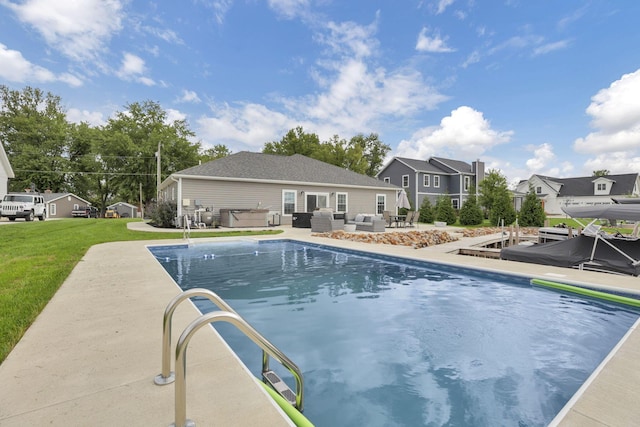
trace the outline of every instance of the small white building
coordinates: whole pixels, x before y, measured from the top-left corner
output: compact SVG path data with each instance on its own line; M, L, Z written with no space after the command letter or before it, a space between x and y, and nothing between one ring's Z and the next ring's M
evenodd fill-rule
M0 200L6 194L8 193L8 182L9 178L15 178L13 170L10 164L2 143L0 141Z
M612 175L566 178L557 178L533 174L528 180L519 181L514 193L516 209L519 210L523 199L532 187L538 198L542 200L544 209L547 214L556 215L563 214L562 207L569 206L589 206L613 203L613 198L636 197L640 196L640 174L636 173Z

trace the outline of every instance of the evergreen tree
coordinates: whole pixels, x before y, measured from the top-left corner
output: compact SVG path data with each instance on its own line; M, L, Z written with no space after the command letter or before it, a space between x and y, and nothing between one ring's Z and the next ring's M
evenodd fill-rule
M521 208L519 215L519 225L526 227L532 226L537 227L543 226L546 218L542 204L535 194L533 187L530 187L530 189L526 196Z
M437 200L435 208L435 218L437 221L441 221L445 222L449 225L454 225L457 221L456 212L452 205L451 201L450 196L446 195L441 195Z
M483 223L484 217L483 213L479 206L478 206L475 194L471 194L468 199L464 202L460 211L459 220L461 225L479 225Z
M435 218L434 213L434 208L429 198L425 196L420 207L419 222L424 223L433 223Z
M489 219L492 225L497 226L501 225L501 221L504 220L504 225L510 225L516 220L516 212L513 206L510 194L507 190L507 192L499 193L494 201L490 214Z

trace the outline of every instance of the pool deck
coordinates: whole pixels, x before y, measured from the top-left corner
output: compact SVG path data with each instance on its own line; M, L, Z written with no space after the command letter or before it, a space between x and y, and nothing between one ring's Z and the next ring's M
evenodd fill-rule
M94 246L86 254L4 362L0 366L0 426L57 426L168 425L174 421L174 385L156 386L153 382L161 367L162 315L167 304L180 290L146 248L147 244L184 244L183 240L110 243ZM285 426L292 425L213 330L209 328L194 335L187 354L187 416L201 426ZM561 426L636 426L640 418L640 408L637 404L640 393L640 327L638 321L634 326L552 423ZM488 240L486 236L420 249L407 247L336 240L311 235L310 229L300 229L283 226L284 234L252 237L251 239L292 239L352 249L575 283L581 283L640 294L640 278L457 255L448 252ZM172 329L174 342L182 331L198 314L194 306L186 301L176 310ZM133 222L128 225L136 229L152 229L145 224ZM238 238L197 239L196 244L207 241L234 240Z

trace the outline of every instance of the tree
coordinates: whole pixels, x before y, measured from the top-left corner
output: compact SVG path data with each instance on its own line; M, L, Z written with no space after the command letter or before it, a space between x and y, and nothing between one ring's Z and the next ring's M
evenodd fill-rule
M263 148L263 153L270 154L288 155L299 154L369 176L375 176L380 169L386 156L391 148L379 140L377 133L366 136L359 134L353 137L348 142L337 135L333 136L329 141L320 142L318 135L304 132L302 126L288 131L281 141L267 142Z
M433 206L429 198L425 196L420 207L419 222L426 223L433 223L435 218Z
M204 150L200 156L200 161L204 163L210 161L225 157L231 155L232 153L226 145L220 144L216 144L211 148Z
M459 217L460 224L465 225L479 225L483 223L484 217L483 213L480 207L478 206L475 194L471 194L464 202L460 210Z
M445 222L450 225L455 224L457 221L456 213L452 205L450 196L446 195L442 195L437 198L435 209L435 220Z
M109 162L108 169L119 166L119 181L118 196L131 203L136 203L139 199L139 186L142 185L142 193L143 203L147 204L156 198L158 153L160 156L161 180L170 174L197 164L199 159L200 143L190 143L189 138L194 136L185 120L178 120L168 123L167 114L156 101L128 103L126 112L117 112L104 128L109 134L108 140L116 143L116 150L103 146L107 153L99 153L119 156L117 161ZM111 175L117 171L110 170ZM122 139L116 142L113 138ZM102 161L107 162L103 155Z
M504 221L504 225L510 225L516 220L516 212L513 206L510 193L508 192L498 193L497 197L490 212L489 219L492 225L497 226L501 225L502 221Z
M68 160L66 156L68 123L59 97L36 88L26 87L21 91L11 90L3 84L0 88L0 138L5 142L5 150L10 160L16 176L10 183L10 191L22 191L33 186L40 191L50 189L55 192L64 191L67 185Z
M610 174L610 171L605 169L600 169L602 170L597 170L593 171L592 176L597 177L601 177L606 176Z
M526 227L532 226L537 227L543 227L546 217L541 201L537 197L533 187L530 187L529 191L526 196L521 208L519 215L519 225Z
M506 178L497 170L491 169L484 179L479 183L480 191L478 199L479 204L485 208L489 217L496 203L503 198L505 194L509 195L510 193L508 189Z

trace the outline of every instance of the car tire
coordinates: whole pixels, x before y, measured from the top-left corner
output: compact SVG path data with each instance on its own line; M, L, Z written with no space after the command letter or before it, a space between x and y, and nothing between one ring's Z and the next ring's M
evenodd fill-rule
M34 219L34 212L32 211L31 210L25 218L26 221L33 221Z
M39 221L44 221L46 218L46 211L44 211L41 213L43 214L38 217Z
M16 217L8 217L9 221L15 221L16 219Z

